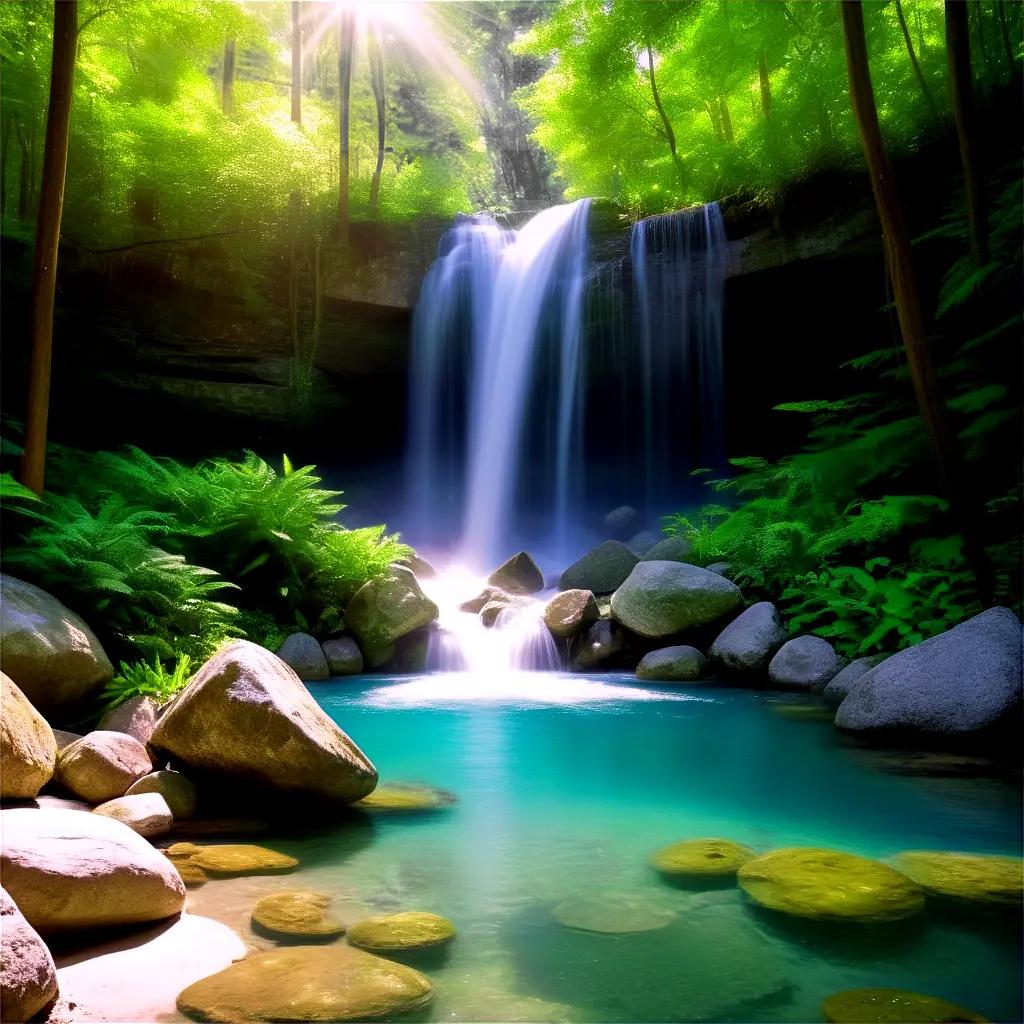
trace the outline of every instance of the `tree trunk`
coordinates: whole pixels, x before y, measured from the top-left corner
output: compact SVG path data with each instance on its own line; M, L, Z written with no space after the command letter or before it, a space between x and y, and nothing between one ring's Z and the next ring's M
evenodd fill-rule
M38 493L42 494L45 478L45 456L51 370L54 303L58 249L65 182L77 38L78 0L55 0L51 74L40 199L37 222L33 268L31 324L31 348L26 413L25 442L20 474L21 483Z
M30 184L31 180L30 157L30 152L27 140L20 124L16 122L15 128L20 151L18 201L17 214L19 220L25 220L29 217L30 205Z
M301 352L299 329L299 287L298 254L299 214L300 198L297 192L292 192L289 197L288 232L289 254L288 301L289 330L292 349L291 382L293 390L299 386L301 378L300 370Z
M234 106L233 90L235 77L236 49L236 42L234 38L229 38L225 43L222 62L222 74L221 91L222 109L225 114L233 114Z
M381 176L384 162L386 133L385 82L383 48L379 27L374 25L371 29L368 42L372 89L375 103L377 126L377 149L375 169L371 180L370 199L370 210L375 215L378 207Z
M994 0L999 23L1000 35L1008 67L1009 80L1012 84L1018 77L1019 73L1018 64L1014 57L1005 11L1005 0Z
M941 116L934 97L921 68L912 40L906 20L901 0L895 0L895 8L899 25L906 47L914 75L935 121L941 121Z
M912 384L934 458L939 477L961 526L967 556L983 593L987 592L985 560L968 502L964 500L960 484L959 461L952 436L947 425L945 407L939 393L935 369L932 361L912 256L912 248L894 175L880 127L870 73L861 0L846 0L839 6L852 107L867 165L881 225L887 265Z
M715 131L716 137L719 142L724 141L719 111L716 104L705 100L705 108Z
M648 76L654 104L662 122L666 139L679 177L685 184L685 170L681 159L678 154L676 136L672 125L663 106L657 84L654 66L654 54L652 48L648 43L646 50L648 60L647 65Z
M291 0L290 8L291 12L291 121L300 125L302 120L301 109L302 85L302 34L300 21L301 7L299 0Z
M0 226L6 218L9 194L8 195L7 178L8 157L10 150L10 142L13 126L13 119L8 116L3 116L0 131Z
M772 97L769 73L765 56L762 52L759 58L759 78L761 105L763 116L765 121L769 121L771 116Z
M947 52L951 97L958 138L964 181L971 245L976 263L980 266L988 262L988 232L982 180L975 146L976 134L967 4L960 0L945 0L945 17Z
M340 239L344 245L348 243L350 221L349 170L350 148L349 149L351 83L354 53L356 19L354 11L346 8L341 11L339 20L338 43L339 115L339 191L338 226Z
M734 134L733 127L727 101L724 96L719 96L718 100L719 108L721 112L721 118L723 134L725 141L732 143L734 140Z

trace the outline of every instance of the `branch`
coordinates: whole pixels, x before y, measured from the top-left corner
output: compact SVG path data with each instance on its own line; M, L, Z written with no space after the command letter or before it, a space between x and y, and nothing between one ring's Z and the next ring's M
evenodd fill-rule
M228 236L244 232L249 229L244 228L205 234L172 238L154 239L136 242L104 249L96 249L83 246L77 246L83 251L95 254L105 254L121 252L144 246L195 241Z

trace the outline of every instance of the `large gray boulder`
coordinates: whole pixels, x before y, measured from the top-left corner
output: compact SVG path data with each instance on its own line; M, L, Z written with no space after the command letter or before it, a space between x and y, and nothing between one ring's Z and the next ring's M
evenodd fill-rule
M304 681L327 680L331 674L326 656L318 640L308 633L296 632L286 637L276 655L290 666L299 678Z
M363 655L356 641L350 636L343 635L327 639L322 646L324 655L327 660L328 667L331 677L354 675L362 672L364 665Z
M112 678L113 668L97 638L82 619L44 591L28 583L6 575L0 575L0 651L2 655L2 668L37 709L50 720L72 712L97 693Z
M705 675L706 659L700 651L693 647L685 645L678 645L652 651L644 655L636 669L637 678L652 681L675 682L683 682L699 680Z
M100 815L71 810L17 808L0 811L0 831L4 837L0 855L3 885L30 924L44 935L88 928L97 928L160 920L183 910L186 890L175 868L167 858L123 823Z
M6 674L0 672L0 799L33 799L53 775L56 763L57 745L50 727L21 691Z
M510 594L525 595L537 593L544 589L544 579L541 571L531 556L525 551L520 551L505 562L488 577L488 583Z
M641 561L671 561L686 562L692 551L692 544L690 540L682 536L675 535L661 539L647 550L642 557Z
M345 624L357 638L368 666L374 669L385 663L394 653L393 646L396 640L434 621L438 615L437 605L424 594L415 575L409 569L393 564L385 574L364 584L354 595L345 612Z
M0 888L0 1019L4 1022L24 1022L30 1020L57 996L58 986L55 964L49 950L4 889Z
M640 514L633 506L624 505L611 510L602 517L601 524L608 536L621 539L625 538L636 532L641 520Z
M283 792L351 804L372 791L378 778L374 766L341 729L324 713L292 670L279 657L253 643L240 640L227 645L205 663L162 715L151 741L154 748L196 769L234 782L241 789Z
M964 737L1018 724L1022 683L1022 634L1020 621L1010 609L998 607L986 611L941 634L891 656L858 680L838 709L835 722L839 728L856 732L908 732L937 737Z
M661 541L661 535L649 530L643 530L630 537L626 542L628 547L642 560L644 560L647 552Z
M770 661L768 672L771 682L781 687L820 691L844 666L845 660L837 654L829 641L813 636L800 636L784 644Z
M143 744L147 744L155 728L160 706L159 702L148 696L135 696L109 710L102 716L97 726L98 730L121 732L133 737Z
M628 577L612 596L611 611L614 618L635 633L648 638L661 638L716 621L742 605L742 593L731 581L693 565L671 561L645 561L636 565Z
M133 783L152 771L153 764L145 746L132 736L114 731L98 730L88 734L62 750L58 756L56 778L67 789L76 796L93 804L100 803L123 795Z
M639 561L637 556L627 545L611 539L599 545L588 552L564 571L559 580L559 590L579 589L592 591L595 595L613 592L622 584Z
M713 642L708 653L712 662L727 672L743 674L762 674L767 668L772 656L785 641L786 634L776 607L770 602L759 602L746 609L723 630Z
M558 638L571 638L600 618L600 612L594 593L588 590L572 589L557 593L548 603L544 611L544 621L551 633Z
M573 639L570 651L572 668L579 671L592 671L605 670L624 666L630 660L631 640L619 624L606 619L600 619Z
M876 655L853 660L840 671L826 686L822 693L823 697L836 703L840 703L847 695L852 687L874 667L884 660L884 656Z

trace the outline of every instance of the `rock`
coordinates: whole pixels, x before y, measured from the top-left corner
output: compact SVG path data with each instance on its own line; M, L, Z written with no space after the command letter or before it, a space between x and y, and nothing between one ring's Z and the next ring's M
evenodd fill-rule
M154 747L186 764L258 791L272 790L348 803L369 794L376 783L376 770L362 752L319 707L293 671L270 651L241 639L225 646L203 665L161 718L151 741Z
M326 640L322 645L323 653L326 658L330 677L354 675L362 673L364 666L363 655L354 638L343 635Z
M70 810L10 809L0 811L3 845L0 858L4 886L31 925L44 934L160 920L182 911L186 888L171 863L140 836L120 822L107 817Z
M32 928L14 902L4 889L0 889L0 1019L4 1022L23 1022L29 1020L56 998L58 991L57 973L52 956L37 932Z
M434 989L429 979L414 969L341 944L285 947L253 955L186 988L177 999L179 1011L198 1020L239 1024L256 1021L333 1022L388 1018L420 1008L432 1001Z
M624 666L631 656L631 648L629 638L619 624L607 619L600 619L573 639L571 650L572 667L577 670L598 670Z
M447 791L426 786L413 784L392 783L379 785L372 793L352 805L355 808L366 811L400 813L436 810L451 806L457 802L455 795Z
M414 554L404 559L399 560L396 564L411 570L418 579L430 579L436 577L437 573L434 567L424 559Z
M196 790L193 784L181 773L169 770L160 770L146 775L137 781L127 790L126 797L142 794L159 794L166 802L175 820L190 818L195 812L197 800Z
M640 560L644 560L645 553L661 541L661 535L655 533L649 530L643 530L632 536L627 542L627 547L637 555Z
M438 607L423 592L414 574L402 566L391 566L385 574L364 584L355 594L345 612L345 623L358 640L368 667L375 668L387 661L388 648L398 639L434 621L438 615Z
M677 536L664 537L648 549L642 557L640 561L671 561L686 562L691 554L692 550L692 544L690 540L682 536Z
M559 579L559 590L579 589L592 591L596 595L610 593L616 590L629 575L639 561L636 555L625 544L612 540L599 545L588 552L566 569Z
M512 556L490 575L487 583L510 594L527 595L536 593L544 590L544 580L543 575L533 559L526 551L521 551Z
M859 658L852 661L839 671L826 686L822 694L826 699L839 703L846 697L853 685L866 675L868 671L884 660L884 656L872 656Z
M838 708L836 726L854 732L884 732L905 731L932 736L956 737L1018 726L1022 681L1021 623L1008 608L992 608L947 631L890 657L861 677Z
M847 853L817 848L787 848L758 856L741 866L738 872L739 884L751 899L762 906L785 913L808 918L871 922L895 921L918 913L924 906L924 894L909 878L885 864Z
M3 652L3 670L39 711L50 719L72 712L88 698L96 694L113 677L113 668L98 640L82 619L44 591L30 584L6 575L0 575L0 648Z
M672 923L677 917L676 912L653 895L645 892L628 893L610 892L599 892L593 895L565 901L553 908L552 915L559 924L571 929L610 934L625 934L658 930Z
M666 637L690 628L713 622L742 605L742 594L734 584L720 576L690 564L668 561L646 561L638 563L623 584L613 594L611 607L613 617L627 628L644 637L655 638Z
M741 866L755 857L755 851L748 847L728 840L715 838L681 841L661 849L654 854L651 861L653 867L661 873L670 876L696 880L705 879L718 879L735 875Z
M371 917L358 922L349 929L347 938L350 945L370 952L389 953L417 951L436 947L452 941L456 934L456 929L448 919L435 914L423 912L405 912L396 914Z
M986 904L996 904L1019 908L1024 894L1024 864L1020 858L1014 857L946 852L910 851L899 854L893 858L893 865L931 895L962 901Z
M600 618L600 612L594 593L588 590L570 589L556 594L548 603L544 611L544 621L551 633L557 637L564 638L572 637L595 622Z
M460 611L472 614L479 614L486 605L494 600L504 600L508 595L498 587L486 586L474 597L461 603L458 607Z
M164 797L157 793L140 793L135 795L119 797L101 804L94 809L93 813L103 815L123 823L141 836L147 837L165 834L171 830L174 822L173 815Z
M97 726L97 730L119 732L132 736L144 745L148 744L156 725L161 705L154 698L146 696L136 696L107 711L101 718Z
M324 651L316 638L306 633L298 632L287 635L276 655L292 668L300 680L307 681L323 680L330 677L329 665Z
M773 702L768 705L773 714L786 719L796 721L832 723L834 719L834 708L820 703Z
M627 505L616 508L607 513L601 520L602 525L609 535L618 538L628 537L635 532L640 523L640 514L636 509Z
M832 1024L940 1024L944 1022L971 1022L975 1024L986 1024L988 1019L958 1005L941 998L898 989L866 988L844 991L830 996L822 1001L822 1011L826 1020Z
M242 844L231 844L208 846L200 846L193 843L183 842L174 844L164 852L177 863L183 861L210 874L227 876L277 874L290 872L299 865L299 861L295 858L261 846Z
M57 754L57 747L51 728L22 692L6 674L0 672L0 799L33 799L54 774Z
M743 674L761 674L766 670L773 654L787 639L777 608L770 602L759 602L746 609L723 630L713 642L708 653L709 659L717 666L728 672Z
M480 611L480 617L483 623L487 627L493 626L502 612L508 609L528 607L535 602L529 598L513 595L505 595L501 598L489 601Z
M93 731L62 750L57 760L56 779L76 796L95 804L123 795L133 783L153 771L153 764L145 746L133 737L121 732L105 731Z
M288 938L318 938L341 935L345 930L345 924L329 916L327 912L333 900L331 896L310 890L299 890L271 894L258 900L252 912L252 926L257 930Z
M642 658L636 669L637 678L653 681L674 682L683 682L694 681L702 678L706 668L706 660L703 654L694 647L682 645L653 650Z
M785 643L770 661L768 671L770 681L779 686L819 691L843 668L844 660L835 651L829 641L813 636L801 636Z
M53 728L52 732L57 746L58 753L77 740L82 738L82 734L72 732Z
M723 576L727 576L731 569L731 563L724 561L717 561L709 564L705 567L707 571Z

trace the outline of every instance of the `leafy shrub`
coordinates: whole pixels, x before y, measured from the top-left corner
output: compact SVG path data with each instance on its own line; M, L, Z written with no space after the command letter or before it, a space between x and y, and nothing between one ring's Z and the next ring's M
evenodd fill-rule
M154 657L151 665L143 661L131 663L121 662L118 672L107 685L102 693L105 709L111 709L137 696L149 696L161 703L168 701L186 686L191 674L191 658L186 654L176 658L170 671L165 668L159 657Z

